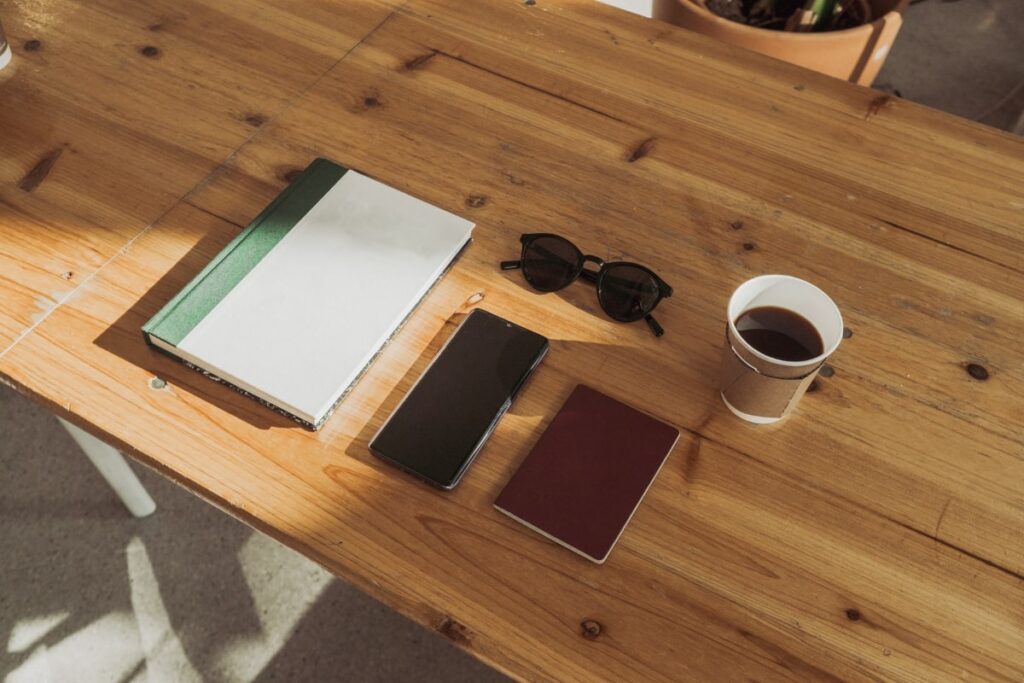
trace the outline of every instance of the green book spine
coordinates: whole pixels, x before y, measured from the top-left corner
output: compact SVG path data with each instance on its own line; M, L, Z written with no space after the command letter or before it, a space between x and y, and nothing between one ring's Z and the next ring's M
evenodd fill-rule
M244 277L340 179L348 170L326 159L319 158L311 162L298 178L283 191L186 286L141 328L147 342L155 336L171 346L177 346L188 334Z

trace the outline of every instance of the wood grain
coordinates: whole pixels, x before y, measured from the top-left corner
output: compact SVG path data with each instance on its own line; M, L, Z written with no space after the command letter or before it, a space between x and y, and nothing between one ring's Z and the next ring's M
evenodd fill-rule
M900 101L877 107L876 94L587 2L412 2L391 14L186 197L0 358L0 377L501 669L526 680L872 680L1021 679L1024 674L1024 498L1024 409L1017 389L1024 379L1022 237L1024 151L1019 140ZM328 156L477 221L474 242L319 434L308 433L145 347L138 328L315 155ZM577 382L586 382L682 428L684 436L606 565L593 566L495 513L491 502ZM469 308L477 304L551 337L553 350L455 492L431 491L369 457L366 443ZM743 279L762 272L790 272L821 284L838 301L852 333L793 417L775 428L740 424L720 403L715 385L727 294ZM520 231L559 231L592 253L646 262L678 292L658 309L666 336L607 320L583 283L555 295L537 295L496 263L515 256ZM9 204L35 231L53 229L20 192ZM154 375L168 380L163 390L149 388Z
M491 255L479 264L486 268L514 254L516 233L541 229L562 231L582 245L604 245L606 255L651 263L681 294L665 304L663 316L683 331L650 348L599 360L622 376L645 376L645 366L658 367L647 382L626 389L639 400L649 389L669 395L683 387L707 388L701 400L679 406L687 426L787 465L795 473L934 538L941 515L943 539L1020 574L1024 566L1024 547L1015 541L1024 517L1012 487L1022 476L1024 405L1013 395L1023 367L1013 338L1024 332L1019 292L1024 290L1024 277L996 264L982 263L952 247L941 247L935 263L897 257L888 244L910 254L920 238L880 225L868 229L844 207L806 201L798 190L774 210L770 190L719 185L673 164L682 145L666 139L638 164L627 161L628 142L645 139L624 125L439 55L411 74L403 66L422 49L418 41L427 28L401 16L369 40L287 116L235 157L239 177L209 185L191 199L206 210L242 222L248 206L259 205L279 191L284 169L302 166L301 149L331 156L449 208L509 229L501 241L482 245ZM816 400L834 411L827 422L814 420L784 429L767 445L758 433L711 432L701 427L713 394L726 297L743 278L771 270L795 273L824 284L839 302L854 334L833 363L842 382L821 380ZM993 370L988 381L977 384L964 369L976 361ZM607 322L609 344L643 336ZM582 292L572 303L597 311L591 292ZM848 468L833 456L837 448L849 452ZM987 535L975 533L979 518L991 523ZM664 357L692 359L690 363L665 366ZM470 197L488 197L483 207L469 208ZM974 502L966 508L946 502L967 497ZM368 109L362 100L371 95L378 104ZM921 440L919 425L936 438ZM583 178L568 171L586 169Z
M11 293L0 311L0 352L50 311L94 270L207 176L241 144L309 86L390 13L393 4L384 0L362 0L322 8L299 3L168 1L133 3L113 1L35 0L4 7L4 25L16 57L0 75L0 273L5 293ZM39 231L26 213L43 222Z

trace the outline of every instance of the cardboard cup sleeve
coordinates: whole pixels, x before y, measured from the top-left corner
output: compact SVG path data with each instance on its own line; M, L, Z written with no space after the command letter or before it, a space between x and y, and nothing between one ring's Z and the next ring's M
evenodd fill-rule
M720 384L722 396L729 407L745 416L754 416L763 420L750 420L767 422L779 420L791 412L815 377L822 364L821 360L810 366L790 367L775 366L749 353L744 346L736 341L731 329L727 327L725 344L720 373Z

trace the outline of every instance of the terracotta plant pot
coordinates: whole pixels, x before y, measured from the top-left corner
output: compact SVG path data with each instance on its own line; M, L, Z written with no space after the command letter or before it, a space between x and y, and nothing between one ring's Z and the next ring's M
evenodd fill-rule
M653 11L654 17L729 43L830 75L863 85L870 85L883 64L902 23L902 13L910 0L868 0L874 21L849 29L811 33L791 32L756 28L720 17L692 0L654 0Z

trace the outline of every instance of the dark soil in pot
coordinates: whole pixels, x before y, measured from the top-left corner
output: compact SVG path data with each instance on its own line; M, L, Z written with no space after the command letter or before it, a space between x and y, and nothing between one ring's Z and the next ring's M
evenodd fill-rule
M774 30L787 30L787 23L802 11L806 0L693 0L698 4L704 4L709 11L729 20L759 28ZM858 26L871 20L870 11L866 3L861 0L844 0L826 30L839 30Z

